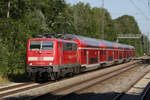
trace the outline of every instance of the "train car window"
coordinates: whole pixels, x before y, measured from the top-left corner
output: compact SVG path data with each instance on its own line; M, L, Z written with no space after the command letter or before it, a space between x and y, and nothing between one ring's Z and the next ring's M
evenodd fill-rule
M67 43L63 43L63 50L66 51L76 51L77 49L77 44Z
M103 54L101 49L100 51L100 55L102 55Z
M108 61L112 61L113 60L113 56L108 56Z
M130 50L130 56L132 56L132 52Z
M52 50L53 48L53 42L51 41L42 41L42 50Z
M72 51L72 44L70 43L66 43L67 49L67 50Z
M39 41L31 41L30 44L30 50L39 50L41 47L41 42Z
M119 59L122 59L122 53L123 52L119 51Z
M81 56L83 56L83 51L81 49Z
M63 51L66 51L67 49L66 44L64 43L62 43Z
M103 53L103 55L106 55L106 50L104 50Z
M91 64L98 63L98 58L96 57L92 57L90 58L89 59L89 63Z
M118 55L118 51L114 51L114 55Z

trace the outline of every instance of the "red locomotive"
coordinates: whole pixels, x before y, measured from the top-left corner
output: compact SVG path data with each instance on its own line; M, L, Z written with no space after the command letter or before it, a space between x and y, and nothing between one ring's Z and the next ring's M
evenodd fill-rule
M100 40L81 36L68 34L61 36L61 38L49 38L45 37L32 39L29 39L27 45L27 67L26 69L28 73L30 78L35 79L39 79L39 78L43 79L47 79L54 80L60 77L61 76L65 76L66 74L70 74L70 75L79 73L82 71L89 70L106 66L125 62L130 61L135 55L135 50L133 46L122 44L115 43L103 40Z

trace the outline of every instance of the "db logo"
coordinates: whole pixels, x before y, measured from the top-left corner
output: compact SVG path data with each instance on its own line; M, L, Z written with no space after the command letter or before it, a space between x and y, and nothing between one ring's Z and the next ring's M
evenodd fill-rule
M43 57L38 57L38 60L41 60L39 61L43 60Z

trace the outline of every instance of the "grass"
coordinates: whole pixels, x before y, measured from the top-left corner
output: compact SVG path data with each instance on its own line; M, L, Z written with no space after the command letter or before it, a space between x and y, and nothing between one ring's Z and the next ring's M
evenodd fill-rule
M0 77L0 84L7 83L11 82L8 80L8 79L1 76Z
M25 74L25 70L18 70L16 69L15 71L10 74L6 75L3 74L5 73L0 72L0 84L2 84L14 82L20 83L23 82L28 82L29 80L27 77L26 72ZM6 77L3 77L4 76Z

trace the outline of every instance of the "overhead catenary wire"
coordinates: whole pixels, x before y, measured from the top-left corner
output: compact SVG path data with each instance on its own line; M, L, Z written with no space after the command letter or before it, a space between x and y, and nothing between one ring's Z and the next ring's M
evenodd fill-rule
M150 18L147 16L145 14L136 4L133 0L129 0L136 8L145 18L145 19L150 21Z
M133 0L129 0L136 8L141 14L144 18L145 16L146 21L149 21L150 23L150 18L139 8ZM150 4L150 0L148 0L148 7Z

